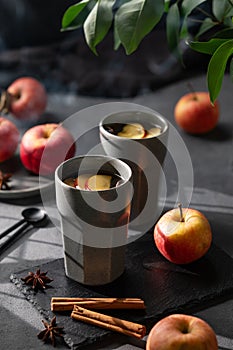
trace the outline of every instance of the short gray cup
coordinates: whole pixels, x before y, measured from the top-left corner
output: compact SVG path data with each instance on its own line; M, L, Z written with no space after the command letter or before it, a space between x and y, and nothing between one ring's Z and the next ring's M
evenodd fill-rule
M64 162L57 168L55 174L56 196L56 201L61 220L61 228L63 240L65 272L68 277L78 282L88 285L100 285L112 282L123 273L125 266L125 247L127 243L128 225L132 192L131 176L132 174L130 167L122 161L111 157L94 155L95 156L85 156L75 157ZM74 188L64 183L64 180L71 177L76 177L80 174L96 174L99 172L111 174L117 174L121 179L119 186L100 191L91 191Z
M100 139L105 152L108 155L122 160L128 164L132 169L134 192L131 208L131 214L129 227L134 230L137 230L145 232L152 227L159 217L160 209L158 206L158 200L161 176L164 161L167 151L167 145L169 126L167 120L156 111L145 109L145 112L136 110L122 111L105 116L101 121L99 125ZM113 123L122 124L139 123L143 125L147 125L158 126L161 130L160 134L149 138L131 139L119 136L109 132L106 126Z

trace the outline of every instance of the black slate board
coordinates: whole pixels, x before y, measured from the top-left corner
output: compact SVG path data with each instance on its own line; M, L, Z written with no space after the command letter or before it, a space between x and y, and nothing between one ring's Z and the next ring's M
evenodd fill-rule
M146 311L141 310L115 311L111 315L146 325L148 332L157 320L169 314L177 312L187 313L196 312L210 305L215 304L229 297L233 290L233 259L213 244L206 256L194 263L184 266L172 264L162 257L155 247L152 234L148 233L136 241L128 245L126 267L124 274L117 280L110 284L99 287L87 287L73 281L66 277L64 272L63 259L59 259L36 267L32 267L30 271L35 271L38 267L43 271L48 271L48 276L54 279L50 287L43 292L34 292L20 280L27 274L28 270L15 273L11 275L11 279L16 285L41 313L43 317L50 318L54 316L50 309L50 300L52 296L76 296L87 297L102 296L125 297L138 297L144 299L146 306ZM58 325L64 325L66 333L65 342L73 349L80 349L89 344L116 336L112 332L72 320L67 314L56 313Z

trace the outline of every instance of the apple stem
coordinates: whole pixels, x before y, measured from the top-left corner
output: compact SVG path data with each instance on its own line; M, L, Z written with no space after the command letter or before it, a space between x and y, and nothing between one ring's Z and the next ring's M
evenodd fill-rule
M0 112L4 112L2 113L7 114L9 111L10 106L12 99L12 95L8 92L6 90L2 90L0 100Z
M187 85L189 90L193 95L194 100L197 100L198 98L195 90L191 82L188 82Z
M184 222L184 218L183 214L182 205L183 204L179 203L178 206L180 213L180 222Z

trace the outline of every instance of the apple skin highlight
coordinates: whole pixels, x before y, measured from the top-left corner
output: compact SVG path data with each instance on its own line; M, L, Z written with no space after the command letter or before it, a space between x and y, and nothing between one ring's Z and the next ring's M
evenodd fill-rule
M217 338L215 333L211 326L205 321L197 317L191 315L179 314L174 314L164 318L157 322L150 332L147 341L146 350L218 350Z
M54 123L46 124L37 125L26 131L22 138L20 146L20 156L22 163L26 169L30 171L35 174L45 175L49 175L53 173L58 165L62 162L74 156L75 152L75 145L74 140L72 136L68 130L58 124Z
M157 248L164 257L175 264L187 264L197 260L206 254L210 247L212 240L212 234L210 225L206 217L200 212L194 209L188 208L183 208L184 217L184 221L181 221L180 212L178 208L175 208L165 213L159 220L155 226L154 231L154 240Z
M15 153L18 146L19 141L20 137L20 133L18 129L15 124L6 118L0 116L0 162L3 162L11 158Z
M47 104L47 94L45 89L43 85L39 81L34 78L30 77L22 77L17 79L8 87L7 92L12 96L10 101L9 112L13 114L14 117L21 120L28 120L37 119L45 111Z
M192 134L201 134L206 133L212 130L216 125L218 121L219 117L219 104L216 100L213 106L210 100L209 93L205 92L196 92L194 93L189 93L181 97L175 106L174 113L175 120L178 126L185 131Z

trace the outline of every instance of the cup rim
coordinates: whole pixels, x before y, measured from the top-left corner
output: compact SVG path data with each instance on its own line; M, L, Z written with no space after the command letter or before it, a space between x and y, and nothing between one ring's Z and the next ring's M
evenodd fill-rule
M75 156L64 161L58 165L55 171L55 182L59 182L62 186L66 188L70 188L72 190L77 190L77 189L64 183L64 182L60 177L58 173L63 166L68 164L69 163L78 159L89 158L102 158L106 159L106 162L116 161L127 170L128 174L127 173L127 178L123 179L123 183L118 186L117 185L117 188L121 188L123 186L129 181L131 180L132 176L132 171L129 165L123 161L117 158L105 155L97 154L95 155L81 155ZM114 187L104 190L96 190L88 191L84 189L78 189L78 191L84 191L85 193L94 192L94 193L107 191L114 190L116 187Z
M159 135L155 136L154 137L156 138L160 137L167 132L168 128L168 122L165 117L162 116L159 112L155 111L145 111L131 110L129 110L124 111L114 112L105 116L99 123L99 130L102 134L107 135L112 135L110 136L114 139L127 140L139 141L140 140L149 140L153 138L153 137L148 138L146 139L130 139L120 136L113 134L107 131L104 127L104 121L108 118L114 115L118 115L124 113L142 113L148 115L154 116L164 124L164 126L161 133Z

